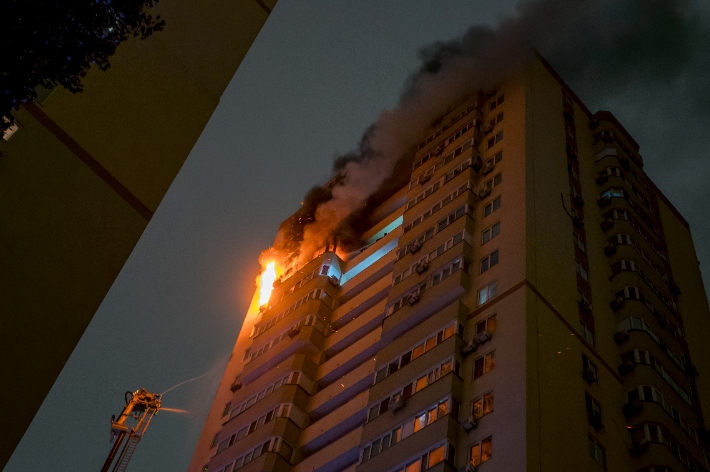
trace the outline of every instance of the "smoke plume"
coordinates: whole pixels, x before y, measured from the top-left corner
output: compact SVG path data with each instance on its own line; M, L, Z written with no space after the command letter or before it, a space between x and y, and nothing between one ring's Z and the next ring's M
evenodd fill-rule
M642 75L646 80L667 83L681 76L708 38L688 2L675 0L538 0L521 3L515 16L504 18L496 28L474 25L460 38L423 47L419 52L421 66L407 81L398 105L393 110L383 111L362 137L358 150L335 159L334 170L342 177L328 188L312 188L294 220L280 229L275 246L264 253L293 263L297 269L324 248L338 244L347 251L360 245L359 236L367 225L366 211L401 187L408 176L416 146L425 136L425 132L435 121L465 98L478 91L490 92L496 88L500 80L519 70L539 51L569 83L602 98L622 93ZM696 93L706 101L710 95L706 86ZM599 83L605 84L605 88L599 91Z

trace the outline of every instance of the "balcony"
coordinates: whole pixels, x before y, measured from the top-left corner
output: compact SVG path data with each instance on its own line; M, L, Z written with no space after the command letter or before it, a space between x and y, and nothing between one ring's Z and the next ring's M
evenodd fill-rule
M339 439L302 460L290 469L294 472L330 472L337 471L356 463L359 458L360 429L356 429Z
M304 430L301 439L301 447L304 454L311 454L321 449L330 443L365 423L367 418L367 412L368 392L364 391L357 396L340 406L329 414L323 417Z
M361 315L353 320L337 331L332 332L326 340L325 348L328 358L332 357L361 338L368 333L381 326L386 303L386 299L382 299L381 301Z
M318 384L322 387L329 385L368 359L374 357L380 348L380 339L381 329L376 329L368 334L321 365L318 371Z
M403 307L384 319L381 342L385 346L415 326L450 304L469 291L472 278L463 270L459 270L433 287L429 288L421 295L420 300L413 305Z
M333 311L331 317L331 325L334 330L338 330L359 316L387 296L391 285L391 277L387 274L362 292Z
M312 396L309 408L312 418L316 421L371 387L373 382L375 361L370 361L362 364L322 390Z
M304 354L309 357L315 356L320 353L324 345L324 336L315 327L309 326L305 326L291 339L284 339L273 348L252 361L246 364L241 375L241 380L244 385L249 384L290 357L296 354Z
M457 420L449 414L408 437L357 467L357 472L378 472L392 469L407 459L413 459L435 445L440 441L448 438L450 444L457 444L459 432L461 428ZM442 471L451 470L450 465L448 469L445 461L428 470L433 471ZM408 416L401 413L403 421ZM363 445L368 441L363 440Z
M290 462L278 453L272 452L266 452L246 465L240 468L240 472L261 472L265 471L274 472L285 472L290 470ZM211 463L209 468L212 468ZM217 470L220 467L216 467Z

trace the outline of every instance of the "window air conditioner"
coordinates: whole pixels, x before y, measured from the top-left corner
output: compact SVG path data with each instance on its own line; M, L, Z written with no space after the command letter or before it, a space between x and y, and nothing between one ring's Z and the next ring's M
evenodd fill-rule
M625 417L630 418L639 414L642 410L642 404L639 399L635 399L625 404L622 411Z
M235 392L241 388L242 386L240 379L236 379L234 383L230 386L230 390L234 392Z
M336 287L336 288L340 286L339 280L336 276L332 275L331 275L328 280L332 285Z
M602 229L602 230L606 231L610 229L614 226L614 220L612 219L606 219L602 221L600 225Z
M477 348L480 344L477 337L474 337L473 339L468 342L465 346L462 346L460 350L461 354L465 356L471 353L471 352L475 352Z
M419 179L418 178L420 184L424 184L426 182L430 179L432 174L427 173L420 176Z
M466 465L459 468L459 472L477 472L477 466L475 466L469 462Z
M640 455L648 449L648 442L645 438L638 441L634 441L632 449L633 451L636 455Z
M422 274L424 272L428 269L429 265L427 261L421 261L416 267L416 269L415 269L418 274Z
M414 242L408 246L408 252L413 253L414 253L418 252L421 247L420 243Z
M617 296L610 304L612 310L617 311L623 307L625 301L623 297L621 296Z
M477 334L477 338L480 343L480 344L484 344L492 338L492 333L487 329Z
M635 367L635 362L630 359L626 359L618 366L618 371L620 375L624 376L633 371Z
M407 299L407 303L411 306L412 306L418 302L420 298L418 293L412 293Z
M494 160L490 160L483 168L482 171L483 175L486 175L493 171L493 170L495 166L495 162Z
M472 430L477 428L477 421L474 415L469 415L461 424L462 428L467 432L469 432Z
M481 170L483 165L480 156L476 156L472 161L471 167L473 168L474 172L479 173Z
M388 404L388 410L394 413L401 409L403 406L403 398L401 393L395 393L395 394L391 396L389 401Z
M603 208L607 206L611 203L611 199L607 196L602 196L598 201L598 206L601 208Z
M487 186L483 186L479 188L478 188L476 192L475 192L478 196L478 197L482 199L489 195L491 192L491 188Z
M494 129L494 125L488 124L483 130L484 134L489 134Z
M440 155L443 151L445 146L444 147L444 143L442 143L436 147L432 153L432 154L436 156Z
M577 213L574 209L571 213L572 217L573 223L577 228L582 229L584 225L582 216Z
M608 256L610 256L616 253L616 245L611 242L610 241L604 249L604 253Z
M614 339L618 346L622 344L629 339L630 335L629 336L629 331L626 329L622 329L614 334Z
M585 313L588 313L592 311L592 309L591 305L589 301L585 299L582 299L578 301L579 308Z
M608 175L606 171L603 171L603 172L599 174L596 180L596 182L598 185L602 185L608 181Z
M592 370L588 368L584 368L583 371L583 376L584 380L586 380L588 384L594 383L597 379L595 374Z
M300 330L301 329L295 326L291 328L290 328L287 334L291 338L293 338L299 334Z

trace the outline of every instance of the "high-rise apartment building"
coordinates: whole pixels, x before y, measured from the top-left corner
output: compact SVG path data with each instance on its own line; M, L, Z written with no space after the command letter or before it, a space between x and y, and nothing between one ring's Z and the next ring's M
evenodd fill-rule
M133 37L118 47L107 72L90 71L83 80L84 92L74 94L60 87L39 90L38 99L14 113L18 126L0 135L0 222L0 243L2 311L3 381L0 414L0 469L4 466L35 415L218 104L219 100L277 0L207 1L170 0L158 3L149 13L166 19L165 29L143 41Z
M342 259L332 252L325 252L275 286L267 309L248 313L188 471L192 472L277 471L309 472L520 471L588 471L671 472L709 470L708 433L700 406L708 407L710 383L697 373L710 373L705 340L710 333L708 307L687 223L645 175L637 143L609 112L590 113L542 58L518 74L507 78L494 94L474 96L453 109L427 133L414 156L410 181L371 213L372 227L362 236L368 245Z

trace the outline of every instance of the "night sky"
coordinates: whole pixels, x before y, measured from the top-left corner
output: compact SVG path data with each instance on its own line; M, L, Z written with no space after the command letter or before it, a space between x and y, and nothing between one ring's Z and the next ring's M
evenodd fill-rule
M162 412L154 419L134 455L129 472L186 470L255 287L259 253L272 243L280 223L298 209L308 188L326 182L332 175L333 158L357 148L362 134L383 110L394 108L424 60L441 60L477 49L471 39L486 38L497 44L535 44L591 111L610 110L640 145L646 173L689 222L707 286L710 281L710 184L710 55L710 4L706 2L569 0L542 0L516 10L515 1L411 1L303 2L280 0L226 91L218 107L5 470L9 471L66 470L99 470L109 451L109 420L124 405L123 392L145 388L158 394L191 377L203 376L166 393L162 406L187 410L189 414ZM474 25L480 25L458 41Z

